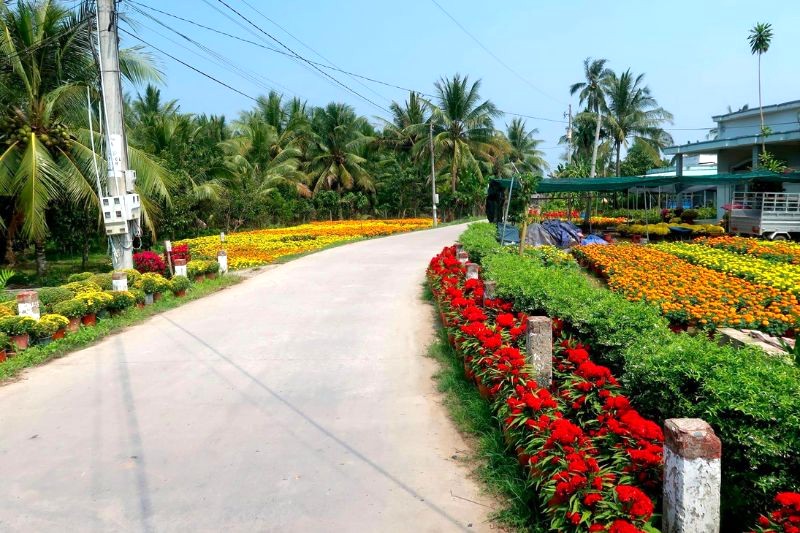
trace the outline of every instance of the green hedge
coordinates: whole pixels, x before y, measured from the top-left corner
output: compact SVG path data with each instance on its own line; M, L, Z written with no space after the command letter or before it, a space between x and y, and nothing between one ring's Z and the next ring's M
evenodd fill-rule
M480 263L485 255L500 249L500 245L496 239L497 230L495 225L487 222L472 223L465 232L458 238L470 255L471 261Z
M644 415L660 422L669 417L699 417L710 423L723 443L723 499L724 527L737 528L732 524L751 523L757 511L764 510L778 491L800 489L800 370L786 360L769 356L755 349L738 349L720 345L712 339L672 334L654 306L631 302L599 285L595 280L579 271L544 265L529 255L525 257L503 252L496 242L493 250L483 241L487 229L473 223L460 239L473 260L480 255L484 277L497 281L497 296L515 301L517 306L530 312L541 312L563 319L593 346L604 362L615 369L637 409Z

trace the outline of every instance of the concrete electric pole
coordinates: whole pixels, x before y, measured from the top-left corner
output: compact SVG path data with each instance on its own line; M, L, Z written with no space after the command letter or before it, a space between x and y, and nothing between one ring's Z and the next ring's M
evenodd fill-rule
M105 142L108 168L107 175L107 196L101 196L101 207L106 233L109 239L112 257L113 269L118 270L133 268L132 254L133 246L133 236L141 234L139 224L141 209L139 196L134 193L136 176L134 171L129 169L127 145L124 129L123 110L123 99L119 66L116 0L97 0L97 34L99 45L99 63L105 120Z
M435 173L434 147L433 140L433 122L432 117L429 123L429 137L431 161L431 171L432 193L432 204L433 226L437 226L437 212L438 196L436 192Z

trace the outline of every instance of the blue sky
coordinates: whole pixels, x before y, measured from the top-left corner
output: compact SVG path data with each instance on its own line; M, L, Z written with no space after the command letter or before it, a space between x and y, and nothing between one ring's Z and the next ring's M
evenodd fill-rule
M547 2L518 0L491 2L468 0L438 0L442 7L518 74L513 73L469 37L430 0L389 1L361 0L247 0L261 15L241 0L224 0L249 20L305 57L380 80L430 93L437 78L458 72L483 81L482 94L503 110L561 121L569 103L577 110L578 100L569 96L568 85L582 79L582 61L586 56L607 58L612 69L647 73L645 79L660 104L675 115L672 135L677 143L704 139L705 132L680 129L713 127L710 116L747 103L757 106L756 57L751 55L746 38L754 22L771 22L775 33L771 49L762 59L764 105L800 98L800 71L796 54L800 47L800 11L794 2L785 0L640 2L631 0ZM314 106L342 100L369 117L389 116L386 111L369 103L288 57L208 31L157 13L151 13L172 29L166 29L132 9L133 3L123 2L128 18L137 24L135 32L143 39L249 95L265 94L271 87L287 95L298 95ZM224 114L232 119L252 101L155 52L166 77L162 95L179 100L183 112ZM135 0L139 2L250 40L281 47L215 0ZM333 71L331 75L383 108L408 96L403 91L361 80L367 87L347 76ZM555 166L564 150L556 144L565 127L564 123L527 119L528 128L538 128L549 163ZM177 30L214 50L222 58L217 64L171 30ZM258 83L238 75L237 67L258 77ZM123 34L123 47L136 43L135 39ZM507 114L496 122L499 128L512 119Z

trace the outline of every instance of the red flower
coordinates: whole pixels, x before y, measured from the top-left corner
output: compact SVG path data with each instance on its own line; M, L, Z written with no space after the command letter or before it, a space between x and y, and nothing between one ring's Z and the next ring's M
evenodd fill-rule
M513 327L515 323L515 319L513 314L507 313L502 313L497 315L495 321L498 326L505 328L509 328Z
M645 533L639 529L629 522L624 520L615 520L612 524L609 530L609 533Z
M151 251L144 251L133 254L133 260L135 269L142 273L153 272L163 274L166 268L164 261L161 256Z
M606 526L599 524L593 524L588 528L589 533L605 532L606 530Z
M645 493L636 487L628 485L620 485L615 488L618 497L623 506L632 517L641 519L648 520L652 514L654 509L653 503Z
M600 493L590 493L585 496L583 500L584 504L591 507L592 506L603 499Z
M581 515L578 513L567 513L567 517L570 522L574 525L578 525L580 523L581 519Z
M794 508L795 510L800 511L800 493L788 492L781 492L776 495L775 499L776 503L783 506L790 507Z

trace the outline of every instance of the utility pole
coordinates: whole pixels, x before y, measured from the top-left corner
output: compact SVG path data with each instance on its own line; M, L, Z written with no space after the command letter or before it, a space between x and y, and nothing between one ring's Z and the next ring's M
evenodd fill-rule
M108 196L101 196L101 207L106 233L109 239L114 270L133 269L132 253L133 245L133 236L141 233L139 222L141 209L139 196L134 194L136 173L129 169L128 155L123 116L123 99L119 66L116 0L97 0L97 36L99 44L99 61L101 88L105 118L105 142L107 158L107 186Z
M571 104L569 104L568 111L568 127L567 131L568 151L568 163L572 163L572 155L573 151L572 148L573 134L572 125L572 117Z
M435 171L434 149L433 138L433 122L432 117L429 123L429 139L431 162L432 204L433 226L437 226L437 210L438 196L436 192Z

